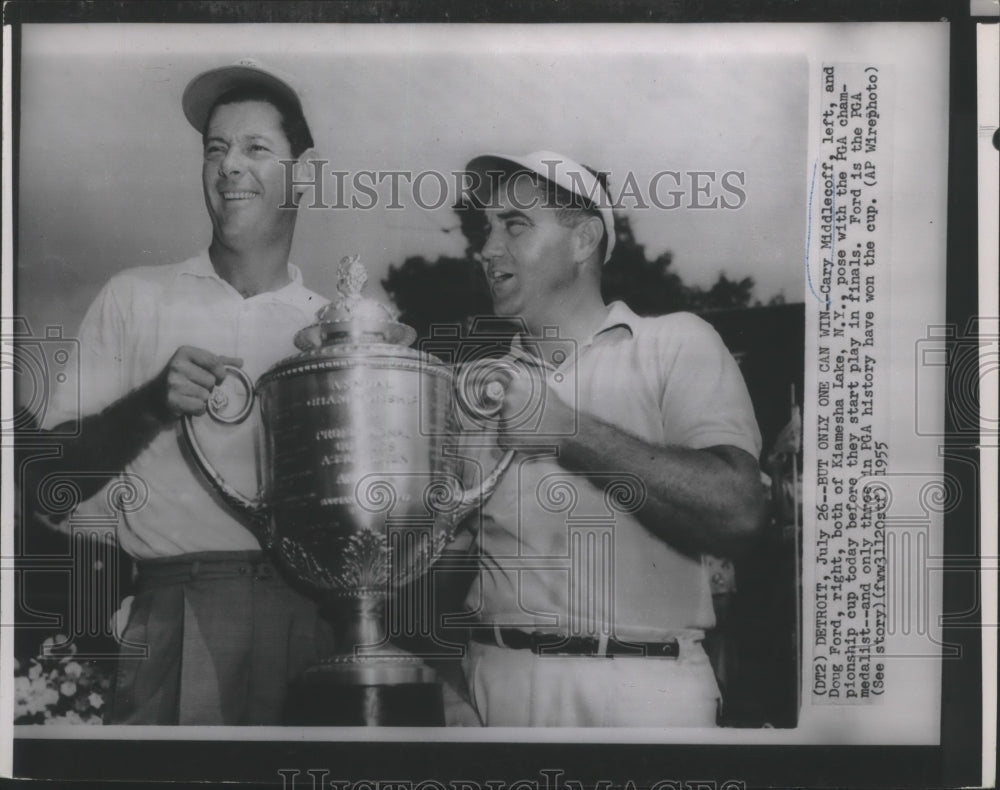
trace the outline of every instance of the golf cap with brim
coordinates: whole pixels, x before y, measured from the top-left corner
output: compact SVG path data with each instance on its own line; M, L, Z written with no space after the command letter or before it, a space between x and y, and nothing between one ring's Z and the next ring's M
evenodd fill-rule
M496 183L497 173L511 174L521 171L534 173L592 204L600 214L607 236L607 245L603 263L607 263L611 256L615 243L614 219L609 196L595 175L584 166L560 154L549 151L540 151L521 156L502 154L486 154L473 158L464 169L479 176L478 182L474 184L472 192L481 205L488 205L491 197L490 190Z
M246 88L261 88L279 97L299 110L305 120L301 97L283 75L247 57L231 65L215 68L199 74L189 82L183 94L182 105L186 117L199 133L203 133L211 111L218 99L231 90Z

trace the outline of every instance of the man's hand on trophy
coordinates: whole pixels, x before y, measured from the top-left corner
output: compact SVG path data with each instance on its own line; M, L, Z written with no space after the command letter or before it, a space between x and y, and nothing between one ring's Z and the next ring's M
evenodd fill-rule
M513 348L504 358L486 358L463 364L460 368L456 388L460 410L466 420L478 429L497 433L500 447L522 451L550 450L553 438L575 433L576 416L572 407L559 397L545 379L551 370L538 357Z
M561 399L546 381L546 370L542 365L529 361L520 360L515 364L504 366L496 379L502 387L502 399L500 405L498 442L503 447L525 451L544 449L551 445L551 437L567 435L573 431L576 419L572 408Z
M180 346L152 384L153 406L169 420L187 415L200 415L205 413L216 386L224 381L229 372L227 366L240 368L243 363L242 359L222 356L197 347Z

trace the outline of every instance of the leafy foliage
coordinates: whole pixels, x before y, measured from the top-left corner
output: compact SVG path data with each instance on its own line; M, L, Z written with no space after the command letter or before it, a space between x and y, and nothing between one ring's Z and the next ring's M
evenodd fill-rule
M421 339L429 337L433 326L445 324L459 327L463 335L468 335L473 317L491 315L492 309L488 286L476 253L486 240L480 212L458 205L455 209L467 244L464 258L442 256L433 262L418 256L409 257L400 265L391 265L382 285L401 312L400 319L416 329ZM618 213L615 217L616 243L612 258L604 268L602 290L605 301L622 300L639 315L653 315L679 311L703 312L709 310L747 307L753 304L754 280L749 277L732 281L723 273L709 289L688 285L670 268L674 257L668 250L650 261L643 245L637 242L627 216ZM514 332L513 325L501 324L499 331ZM497 322L492 322L491 331L497 330Z

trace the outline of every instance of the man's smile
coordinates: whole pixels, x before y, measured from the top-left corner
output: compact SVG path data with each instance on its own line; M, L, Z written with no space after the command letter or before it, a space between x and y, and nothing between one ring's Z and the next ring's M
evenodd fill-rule
M228 201L247 200L255 198L258 194L258 193L251 191L224 191L220 193L224 199Z
M492 287L494 287L514 277L513 273L496 270L490 270L487 276Z

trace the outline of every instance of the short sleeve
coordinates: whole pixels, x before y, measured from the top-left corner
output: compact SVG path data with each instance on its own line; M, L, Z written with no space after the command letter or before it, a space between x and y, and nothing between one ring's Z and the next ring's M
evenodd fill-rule
M122 287L120 281L116 278L105 285L87 311L76 337L69 340L69 360L62 373L49 382L52 396L45 402L44 413L38 416L41 427L48 430L68 421L74 421L99 412L127 393L126 377L123 365L124 353L125 324L117 291Z
M758 458L761 448L761 439L752 404L740 369L716 331L706 322L691 314L675 314L673 326L662 344L661 355L664 374L661 404L664 433L668 443L698 449L720 445L735 446Z

